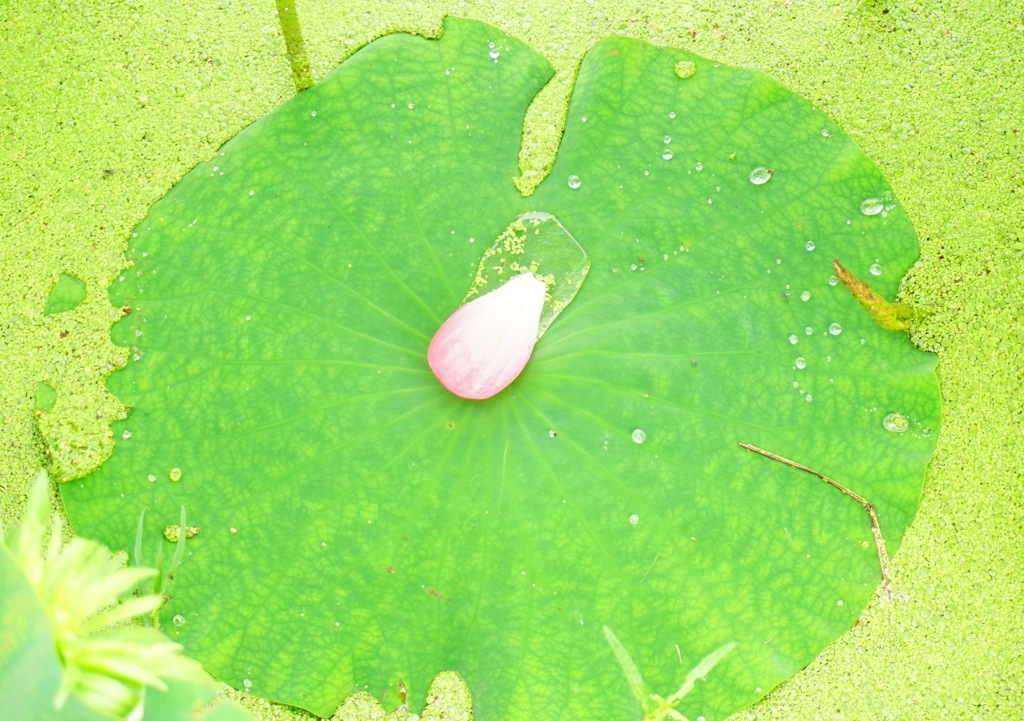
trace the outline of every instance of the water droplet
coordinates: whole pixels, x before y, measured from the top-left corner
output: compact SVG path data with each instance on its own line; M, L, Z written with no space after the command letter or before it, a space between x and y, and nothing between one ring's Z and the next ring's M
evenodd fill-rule
M794 366L798 369L802 369L806 368L806 359L802 357L797 357L794 362Z
M815 245L814 241L810 240L808 240L805 244L805 249L809 252L814 251L816 246Z
M835 287L838 283L838 279L835 275L829 277L828 284L831 286Z
M243 685L247 690L251 688L253 684L251 680L247 678L243 679Z
M804 290L800 295L800 299L805 302L810 300L811 296L811 292L807 290Z
M245 321L251 321L252 317L251 315L247 314L244 318Z
M821 135L826 138L831 136L828 130L823 128L821 131Z
M756 185L761 185L767 183L775 171L763 166L756 167L750 172L749 177L750 182Z
M587 116L583 116L582 115L581 120L582 123L586 123L588 120Z
M860 211L865 215L871 216L876 215L884 210L884 203L878 198L872 197L864 200L860 205Z
M496 49L492 49L494 50L489 51L489 57L496 62L500 56L500 52Z
M176 467L171 469L169 473L169 477L171 481L176 482L180 481L182 476L182 471L180 467Z
M582 182L579 176L574 174L569 176L567 182L569 189L577 189L581 186Z
M632 430L631 437L634 442L638 444L643 444L646 440L647 436L645 431L639 428Z
M125 430L122 434L122 436L121 436L123 440L127 440L131 438L133 433L129 430Z
M549 438L553 438L557 437L557 432L553 429L552 429L548 431Z
M799 337L795 334L791 334L789 337L789 342L794 345L796 345L799 341Z
M690 61L683 60L676 63L674 67L674 70L677 76L683 79L691 77L696 71L696 67L694 63Z
M255 195L255 191L254 190L250 190L248 193L249 196L252 197Z
M880 276L883 271L882 266L877 262L872 264L869 268L869 272L874 276Z
M315 117L317 116L317 112L318 111L314 110L310 112L311 117Z
M669 119L674 119L676 118L676 114L674 111L670 111L668 115Z
M828 328L828 332L833 336L837 336L842 333L842 328L840 324L836 322L832 322Z
M805 401L810 402L812 402L813 398L811 394L810 395L809 393L804 396Z
M809 326L804 329L805 334L809 336L813 334L813 328Z
M882 423L883 427L888 431L896 433L902 433L909 429L909 422L906 417L899 413L894 412L888 414L883 418Z
M664 144L668 144L672 142L672 140L671 136L667 135L665 135L663 139Z
M668 160L672 159L673 155L673 152L669 149L667 149L663 152L662 157L664 160Z
M698 162L695 166L695 170L700 171L702 171L704 167L702 163Z
M629 516L629 521L631 525L637 525L639 521L639 517L637 514L633 514Z
M407 104L407 108L412 111L415 107L414 103L411 103L411 102Z
M172 621L173 625L177 627L181 627L186 624L186 620L184 616L180 614L176 614L178 615L173 616Z
M840 607L844 605L844 601L842 599L838 599L840 600L837 600L836 605Z
M157 480L157 476L154 474L148 474L147 476L147 480L151 483L153 483Z

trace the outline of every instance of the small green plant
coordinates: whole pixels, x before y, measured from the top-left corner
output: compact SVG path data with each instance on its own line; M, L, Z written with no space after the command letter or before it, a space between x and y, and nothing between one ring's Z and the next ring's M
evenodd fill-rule
M163 568L163 544L157 546L153 573L140 579L136 587L136 595L140 597L155 595L160 598L160 604L143 617L144 624L152 628L160 630L159 612L170 597L170 588L176 571L184 556L187 533L179 533L174 543L175 548L166 572ZM146 509L142 510L139 517L134 547L134 562L136 567L143 568L147 565L143 562L142 539ZM180 518L179 529L187 528L185 507L183 505L180 509Z
M95 712L119 719L142 719L147 686L167 691L167 680L176 679L208 687L213 682L198 663L179 654L181 647L156 630L131 623L139 615L153 618L165 601L161 593L130 594L141 582L158 574L152 569L126 566L126 556L94 541L75 537L64 544L62 518L57 514L47 523L49 483L46 472L41 470L32 489L24 521L4 534L4 542L23 572L49 618L55 649L65 674L53 706L60 711L72 693Z
M682 700L693 688L697 680L706 676L722 658L732 651L736 644L732 642L720 647L707 656L692 670L688 673L681 687L674 693L667 697L652 693L646 686L634 661L609 626L602 626L603 630L615 656L621 667L634 696L640 704L644 713L643 721L662 721L667 718L676 721L689 721L676 708Z

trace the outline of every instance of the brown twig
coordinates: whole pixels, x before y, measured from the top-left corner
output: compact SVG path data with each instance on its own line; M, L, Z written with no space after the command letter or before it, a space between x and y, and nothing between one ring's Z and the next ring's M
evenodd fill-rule
M859 503L867 512L876 547L881 573L883 587L887 592L889 588L888 564L889 558L881 531L877 513L875 506L862 496L834 480L815 470L796 462L747 443L738 443L743 448L794 468L811 474L835 488Z

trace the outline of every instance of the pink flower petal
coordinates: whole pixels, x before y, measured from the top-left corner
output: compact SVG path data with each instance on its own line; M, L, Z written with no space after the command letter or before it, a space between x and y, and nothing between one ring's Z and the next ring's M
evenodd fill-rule
M527 272L515 277L496 289L459 308L441 326L432 339L427 356L430 367L442 385L457 396L475 400L488 398L498 393L514 381L528 362L537 339L547 285L532 273Z

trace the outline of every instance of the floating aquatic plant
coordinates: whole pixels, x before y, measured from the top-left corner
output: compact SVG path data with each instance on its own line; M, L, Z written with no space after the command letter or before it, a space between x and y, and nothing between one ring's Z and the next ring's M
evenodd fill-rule
M857 210L865 197L887 198L888 184L868 157L827 117L762 74L616 35L598 44L582 61L551 175L526 198L515 187L525 109L552 73L549 64L522 43L478 22L448 19L439 41L402 35L383 37L217 151L156 204L129 241L133 271L113 284L112 303L133 308L111 331L133 358L108 384L133 413L114 428L115 453L94 475L61 488L78 531L129 548L143 507L148 517L176 520L182 504L201 533L165 612L189 621L167 631L227 683L328 716L355 686L394 700L399 678L417 698L440 670L457 669L468 682L481 719L627 718L636 707L608 653L602 626L630 630L630 649L651 689L677 688L674 639L707 649L738 643L699 690L679 700L679 714L719 718L744 707L807 663L852 623L879 583L878 559L863 510L736 446L741 441L784 453L829 477L847 479L875 505L891 552L913 516L940 411L933 363L903 336L882 332L831 280L836 255L855 268L885 262L877 290L888 294L919 253L913 228L901 207L869 216ZM482 402L465 402L439 385L427 362L428 345L448 315L478 298L534 294L521 345L542 332L557 289L575 284L518 253L519 240L544 236L550 225L522 215L539 207L557 218L583 245L592 266L578 293L534 346L525 371L505 390ZM511 217L521 225L491 256L480 247L503 236ZM907 418L906 433L888 431L881 419L892 411ZM538 277L548 286L538 323Z

